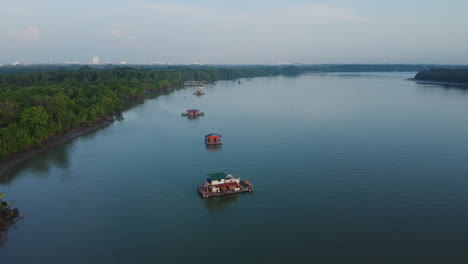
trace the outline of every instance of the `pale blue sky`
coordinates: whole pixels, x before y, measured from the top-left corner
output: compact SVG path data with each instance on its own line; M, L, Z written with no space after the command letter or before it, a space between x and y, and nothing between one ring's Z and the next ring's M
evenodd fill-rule
M9 64L17 60L23 63L47 63L50 57L57 63L71 61L90 62L92 57L99 56L102 62L148 63L160 60L173 63L255 64L260 63L272 64L280 62L324 63L415 63L468 64L468 0L392 0L327 0L317 1L295 0L251 0L223 1L207 0L203 1L187 0L162 1L156 0L83 0L79 1L57 0L0 0L0 64Z

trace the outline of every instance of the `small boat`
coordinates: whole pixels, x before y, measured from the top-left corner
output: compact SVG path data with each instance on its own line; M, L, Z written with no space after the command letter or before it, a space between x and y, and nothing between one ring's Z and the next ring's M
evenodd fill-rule
M241 84L241 81L238 81L238 84Z
M197 109L190 109L186 110L186 113L184 113L180 114L184 117L186 116L190 118L194 118L200 116L204 116L204 113Z
M222 144L222 136L218 134L217 134L212 133L205 136L205 144L208 145L218 145Z
M198 191L203 198L233 194L245 192L251 192L254 190L254 186L247 180L243 179L243 180L230 174L226 174L225 172L219 172L206 175L208 176L203 186L198 186Z

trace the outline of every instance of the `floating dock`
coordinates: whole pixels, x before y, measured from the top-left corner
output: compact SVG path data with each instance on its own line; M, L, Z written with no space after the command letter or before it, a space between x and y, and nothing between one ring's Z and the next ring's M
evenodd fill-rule
M247 192L254 192L254 187L249 181L245 180L241 180L240 178L229 175L223 172L208 174L208 177L204 185L205 186L198 186L198 191L203 198L206 198L216 196L220 196L240 193Z

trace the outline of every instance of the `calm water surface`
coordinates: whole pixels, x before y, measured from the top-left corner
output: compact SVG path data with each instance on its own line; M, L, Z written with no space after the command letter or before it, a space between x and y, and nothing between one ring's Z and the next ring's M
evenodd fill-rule
M407 80L413 73L380 73L376 74L340 74L306 75L294 78L283 77L257 78L243 82L224 81L206 87L206 96L194 97L192 87L150 100L124 113L125 119L25 161L0 182L0 191L6 192L25 216L10 233L6 247L0 250L0 263L209 263L221 261L231 263L468 263L468 92L456 88L418 84ZM219 198L203 199L196 193L196 186L204 181L206 173L224 171L250 180L256 187L256 192ZM221 149L206 149L203 136L211 132L223 134L224 144ZM194 121L181 118L181 112L189 108L199 108L207 115Z

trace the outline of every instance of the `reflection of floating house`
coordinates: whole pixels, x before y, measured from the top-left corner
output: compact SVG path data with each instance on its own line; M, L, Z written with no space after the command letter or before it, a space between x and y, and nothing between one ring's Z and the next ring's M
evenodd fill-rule
M222 144L216 145L211 145L207 144L206 147L207 150L213 151L217 151L222 149Z
M187 112L186 113L182 113L182 116L188 116L189 118L201 116L204 116L204 113L197 109L189 109L185 111Z
M217 145L222 144L222 140L221 142L222 137L221 135L212 133L205 136L205 143L208 145Z
M205 198L213 196L219 196L223 195L239 193L244 192L252 192L254 189L253 185L247 180L241 180L240 178L229 175L223 172L209 174L203 187L198 187L199 193Z

